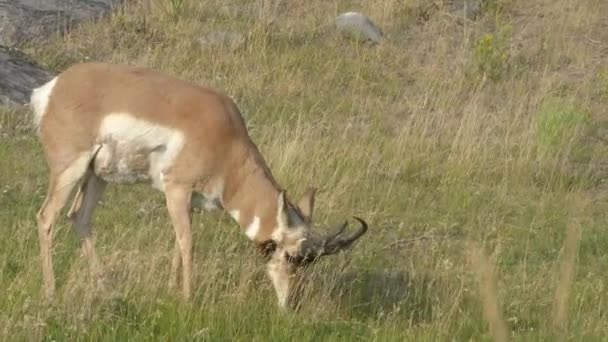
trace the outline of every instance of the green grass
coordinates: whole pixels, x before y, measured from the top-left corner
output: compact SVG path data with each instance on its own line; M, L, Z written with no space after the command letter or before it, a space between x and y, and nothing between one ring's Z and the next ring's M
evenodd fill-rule
M300 311L283 314L276 308L275 293L265 275L263 261L226 213L204 212L194 216L194 294L189 304L166 287L174 240L161 193L143 186L109 187L94 217L95 240L109 290L99 293L89 282L86 264L67 219L61 218L55 240L55 267L59 297L50 305L43 304L35 215L43 201L48 181L41 148L29 126L29 111L0 110L0 277L0 340L265 340L491 341L499 335L489 327L504 324L512 340L603 340L607 334L608 236L605 231L608 220L608 122L602 78L608 65L602 55L608 40L603 24L607 7L602 1L585 1L570 9L565 1L542 1L542 5L520 0L487 2L488 11L477 22L461 25L438 11L422 21L418 14L427 11L425 1L339 1L268 6L254 18L222 10L223 2L183 0L144 10L138 6L119 11L107 20L86 25L45 45L28 46L24 50L57 72L77 61L96 60L144 65L228 92L240 106L250 131L280 183L295 197L311 184L320 187L315 212L318 230L356 214L370 221L370 231L348 254L324 259L309 271ZM363 10L383 28L388 41L373 47L351 42L332 32L331 21L337 10ZM500 76L491 82L467 76L476 58L476 42L510 24L509 38L500 44ZM212 30L238 30L247 36L247 44L238 51L200 50L195 39ZM559 303L565 303L565 318L556 314ZM487 308L496 302L498 314Z
M562 151L575 145L580 135L580 130L585 128L584 126L587 122L587 115L578 109L576 103L571 99L550 98L543 103L541 109L537 115L536 122L537 125L536 130L537 144L541 154L550 154ZM582 149L584 146L574 146Z

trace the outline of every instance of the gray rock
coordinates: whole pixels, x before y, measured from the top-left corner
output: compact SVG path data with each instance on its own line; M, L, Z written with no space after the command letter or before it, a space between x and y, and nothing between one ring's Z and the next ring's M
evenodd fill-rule
M482 5L481 0L454 0L450 6L450 12L460 20L475 20L480 14Z
M225 3L219 7L219 11L224 15L233 18L241 18L258 19L266 17L274 17L285 13L289 7L289 3L284 0L266 0L262 2L258 1L254 3L243 3L242 1L238 1Z
M254 18L260 16L261 9L255 4L223 4L219 9L222 14L226 16L234 18L239 17L247 17Z
M68 29L84 21L97 19L109 14L113 7L120 4L125 0L0 0L0 45L11 46L17 46L34 39L44 39L56 32Z
M32 89L41 85L49 80L53 77L52 73L42 68L32 61L25 55L13 49L2 46L0 46L0 105L9 106L19 106L28 103Z
M355 12L349 12L339 15L336 19L336 28L345 36L359 40L364 40L376 43L380 43L383 37L383 33L366 15Z
M198 39L198 41L203 49L218 48L223 49L227 49L231 51L235 51L236 50L245 44L246 40L245 36L241 33L229 31L213 31Z

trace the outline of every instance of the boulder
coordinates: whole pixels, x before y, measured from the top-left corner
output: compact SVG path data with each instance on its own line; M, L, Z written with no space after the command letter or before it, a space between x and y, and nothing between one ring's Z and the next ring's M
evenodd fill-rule
M53 77L52 73L42 68L22 53L10 48L0 46L0 106L19 106L28 103L32 89L41 85L49 80Z

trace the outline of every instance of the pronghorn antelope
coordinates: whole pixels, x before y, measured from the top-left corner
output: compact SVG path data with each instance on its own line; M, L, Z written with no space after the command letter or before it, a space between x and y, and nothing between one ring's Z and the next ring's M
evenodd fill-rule
M169 214L176 236L169 283L176 285L178 269L182 266L182 294L187 300L191 293L192 252L191 229L192 208L201 204L223 208L234 218L249 239L256 243L268 258L267 270L275 289L280 307L287 306L294 275L298 267L307 265L320 256L334 254L349 246L366 232L367 224L358 218L361 228L348 237L343 234L347 223L339 225L336 231L320 238L311 231L315 189L311 187L294 206L288 199L285 192L274 179L263 157L249 135L240 112L230 98L213 90L170 77L158 72L138 67L100 63L86 63L72 66L47 83L33 90L31 98L33 118L49 170L49 184L47 196L37 215L41 259L45 294L51 298L55 287L52 259L53 227L60 211L65 205L72 190L78 185L68 216L72 221L93 274L100 275L100 266L92 243L91 224L92 215L107 183L128 184L147 182L164 193Z

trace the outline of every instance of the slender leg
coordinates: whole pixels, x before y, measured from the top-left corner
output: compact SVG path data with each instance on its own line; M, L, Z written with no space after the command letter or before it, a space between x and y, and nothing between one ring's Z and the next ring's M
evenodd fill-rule
M98 202L101 198L106 186L106 182L94 174L89 170L81 187L79 192L80 196L75 199L80 202L72 207L75 209L72 216L74 229L80 240L83 253L89 262L90 272L94 279L98 281L101 279L101 269L99 261L95 251L92 237L91 228L92 215Z
M189 300L191 293L192 253L191 222L191 190L187 187L171 184L167 184L165 188L165 192L168 210L176 235L176 239L181 256L182 270L182 286L184 298Z
M85 174L89 160L89 156L83 155L70 164L66 169L57 175L52 173L49 182L49 186L46 199L37 214L37 218L41 260L45 295L47 299L51 299L55 291L55 281L53 269L52 254L53 232L55 223L59 213L64 206L72 190L81 177Z

